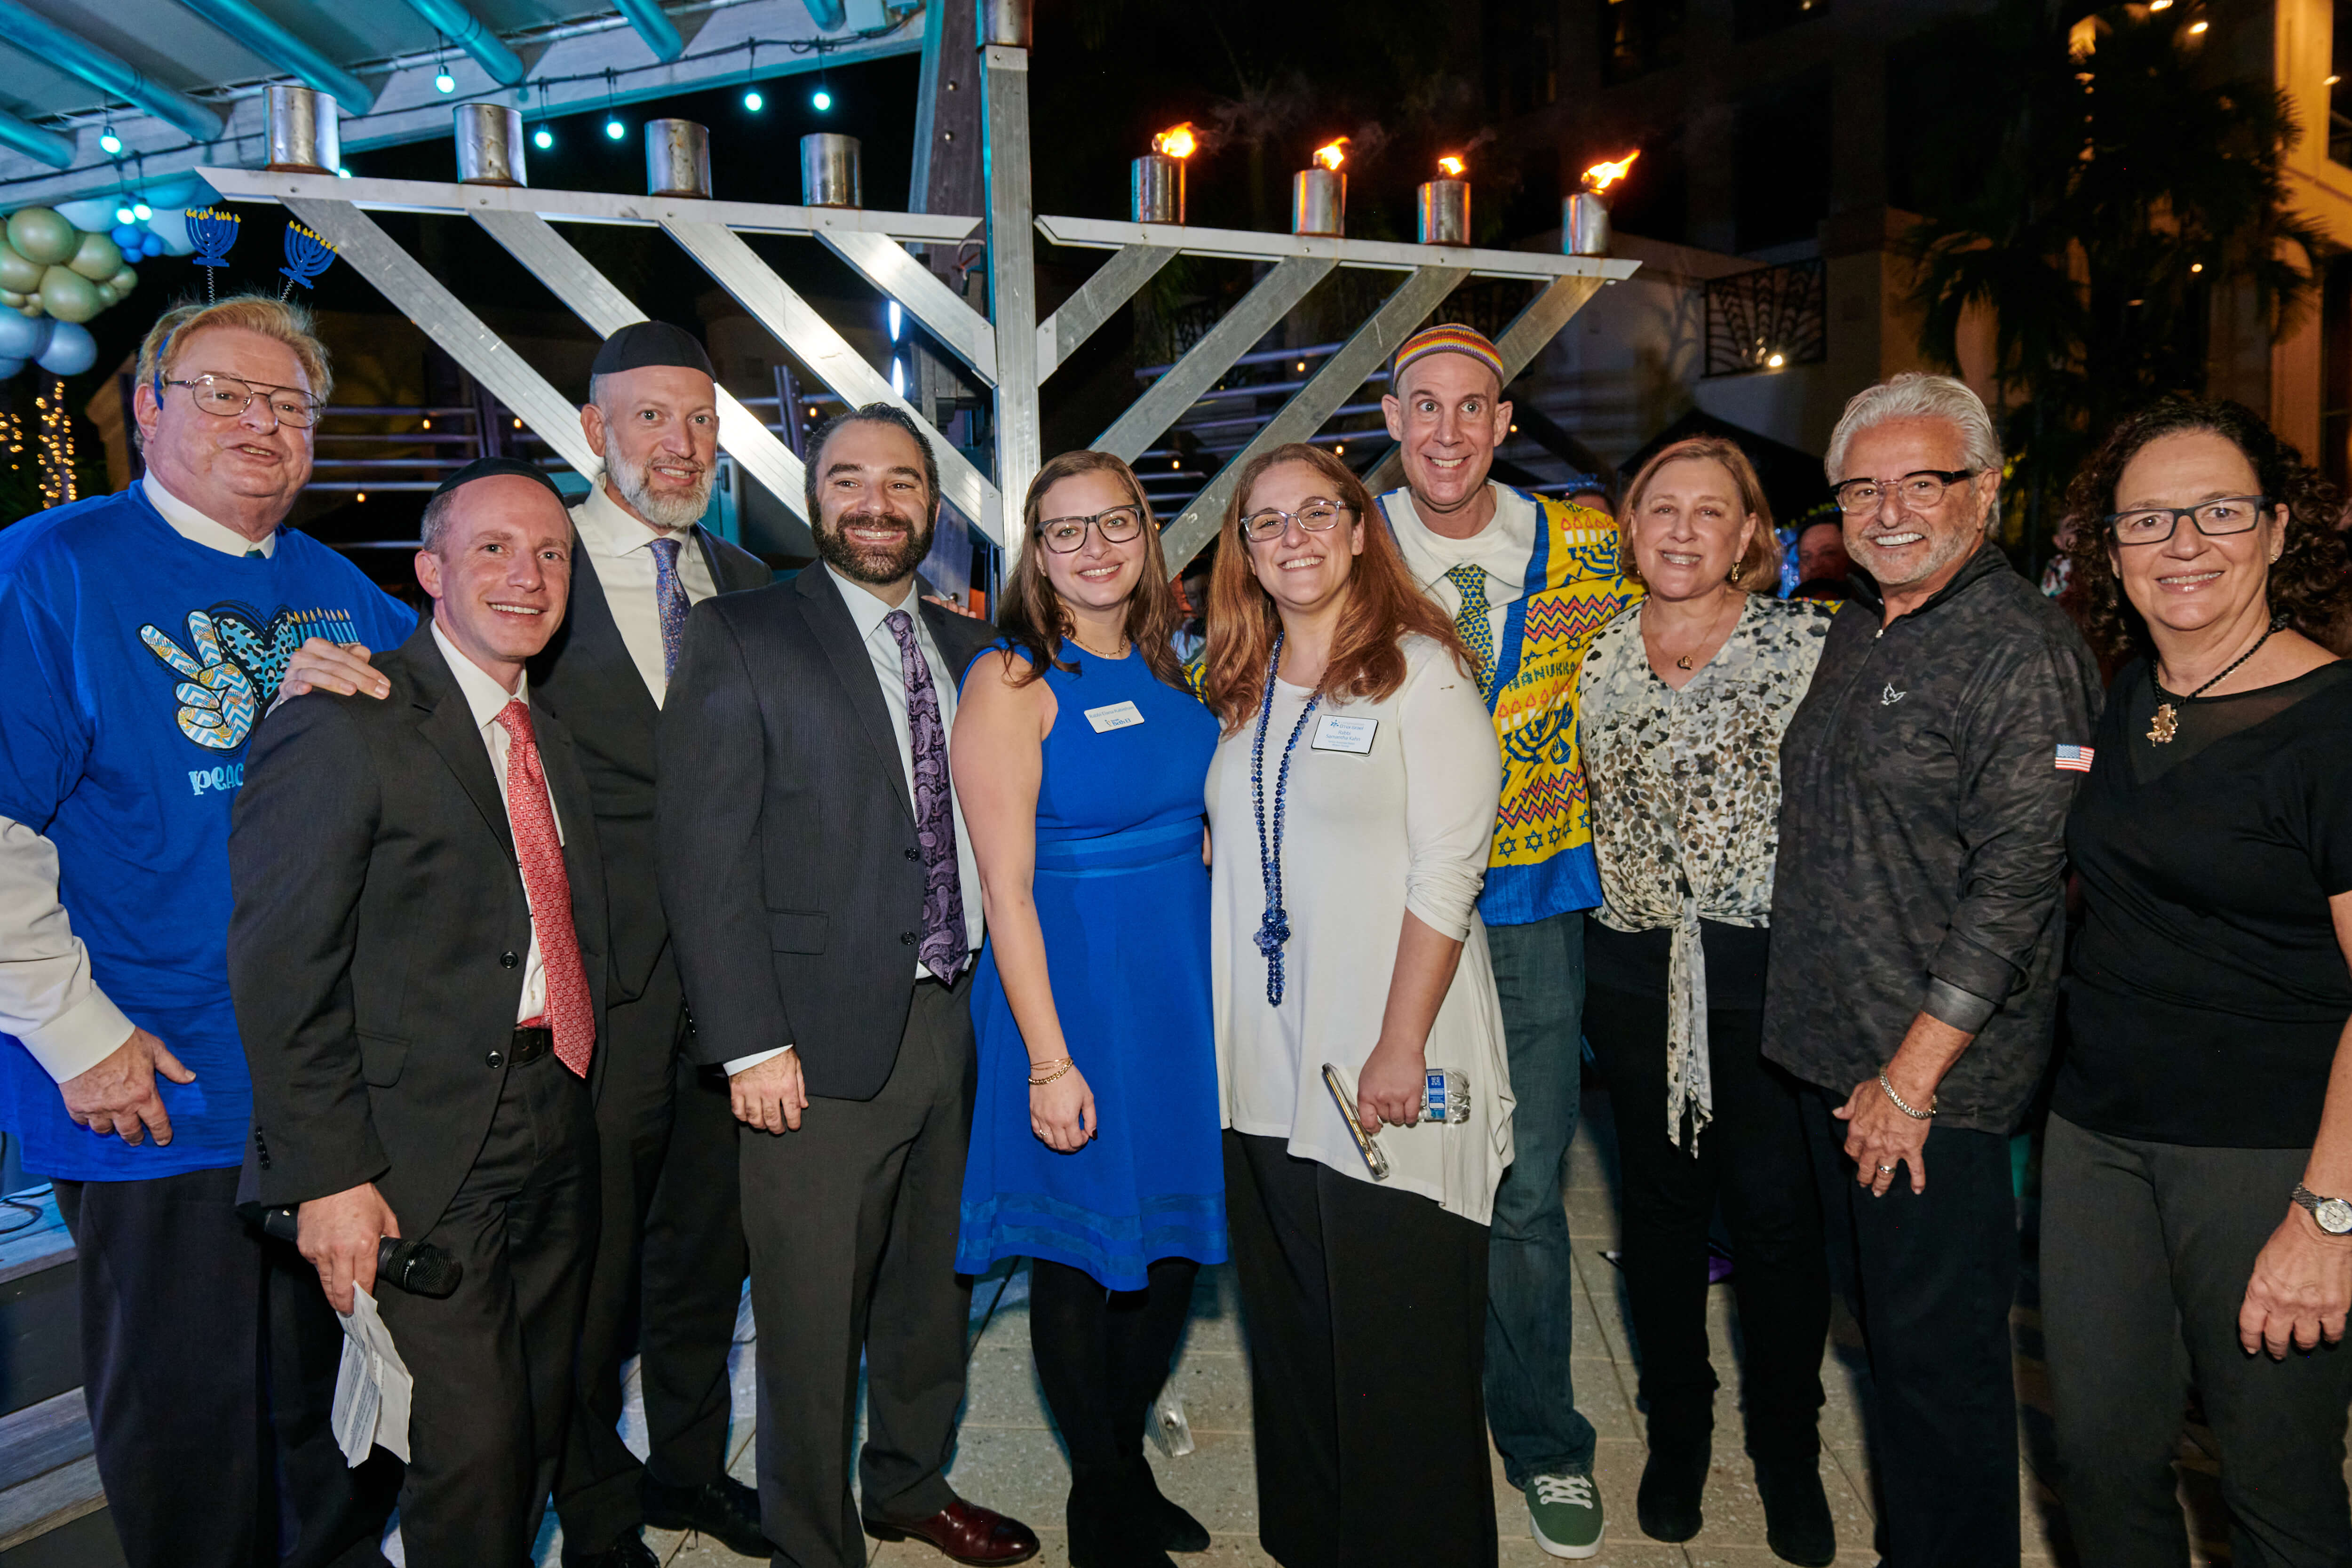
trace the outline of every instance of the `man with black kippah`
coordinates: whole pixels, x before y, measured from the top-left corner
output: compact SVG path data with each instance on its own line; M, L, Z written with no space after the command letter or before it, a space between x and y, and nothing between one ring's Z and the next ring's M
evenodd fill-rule
M414 1380L399 1521L409 1568L509 1568L529 1559L572 1409L573 1358L597 1219L597 1142L592 1100L606 978L605 889L591 792L567 729L537 701L524 668L565 617L573 558L571 521L554 485L535 466L497 458L472 464L441 487L426 509L415 571L435 605L428 623L380 661L383 700L319 694L283 702L257 728L228 840L234 910L226 940L230 986L255 1090L247 1174L265 1206L297 1205L300 1248L339 1312L375 1288L380 1237L421 1238L457 1258L464 1278L446 1300L386 1289L376 1305Z
M690 1027L654 875L655 731L688 606L711 595L767 584L772 574L760 560L701 527L716 468L718 413L711 363L692 335L668 323L645 321L613 333L595 356L582 426L605 473L575 510L572 612L530 666L534 700L568 722L593 797L612 919L610 1037L595 1109L602 1157L602 1221L582 1333L577 1413L554 1487L567 1568L648 1568L656 1560L640 1538L643 1525L696 1529L748 1555L767 1556L755 1492L726 1475L730 1394L727 1368L747 1264L739 1205L734 1123L722 1075L697 1068L682 1049ZM649 1454L643 1465L620 1439L622 1363L638 1350ZM294 673L333 690L364 689L365 666L313 644Z

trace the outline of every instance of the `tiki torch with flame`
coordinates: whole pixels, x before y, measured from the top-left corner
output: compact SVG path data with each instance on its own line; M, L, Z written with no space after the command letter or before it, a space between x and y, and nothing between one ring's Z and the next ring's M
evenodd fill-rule
M1464 246L1470 244L1469 194L1465 163L1460 156L1447 155L1438 159L1439 177L1420 184L1417 195L1418 237L1422 244Z
M1293 181L1293 234L1338 237L1344 234L1345 174L1341 172L1349 139L1341 136L1316 150L1313 156L1316 166L1297 172Z
M1180 225L1185 222L1185 161L1198 150L1198 137L1192 122L1187 121L1153 135L1151 152L1132 161L1131 202L1134 222Z
M1611 247L1611 226L1607 195L1610 188L1626 176L1640 153L1637 149L1616 160L1597 163L1583 173L1581 189L1564 199L1562 247L1565 254L1595 257L1607 256Z

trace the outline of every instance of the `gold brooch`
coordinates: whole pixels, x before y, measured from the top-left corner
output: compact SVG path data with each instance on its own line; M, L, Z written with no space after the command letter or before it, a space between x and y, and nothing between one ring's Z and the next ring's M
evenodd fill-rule
M2156 743L2168 743L2175 738L2178 727L2178 715L2172 704L2165 701L2156 709L2150 728L2147 733L2147 740Z

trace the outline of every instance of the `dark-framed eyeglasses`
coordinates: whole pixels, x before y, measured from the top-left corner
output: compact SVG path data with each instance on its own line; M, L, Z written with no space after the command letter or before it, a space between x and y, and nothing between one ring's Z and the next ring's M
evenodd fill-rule
M1895 479L1856 478L1843 481L1832 489L1842 512L1864 514L1876 511L1889 494L1902 505L1914 510L1930 510L1941 500L1948 489L1974 477L1979 470L1966 468L1955 470L1916 470Z
M1265 542L1281 537L1294 521L1306 532L1328 531L1338 525L1343 516L1355 510L1351 506L1322 498L1310 498L1294 513L1270 508L1261 510L1240 520L1244 536L1254 542Z
M2207 537L2221 537L2250 531L2257 526L2271 500L2267 496L2255 495L2217 499L2189 509L2146 508L2108 514L2099 520L2101 525L2119 545L2149 545L2166 542L2175 535L2180 519L2188 518L2199 532Z
M1036 534L1047 549L1055 553L1073 553L1083 546L1089 528L1107 544L1127 543L1140 535L1145 522L1143 509L1139 505L1129 503L1089 515L1070 516L1044 520L1037 525Z
M309 427L316 424L323 405L299 388L247 382L237 378L206 373L192 378L165 380L163 385L187 387L198 410L225 418L241 417L257 396L266 400L277 423L297 427Z

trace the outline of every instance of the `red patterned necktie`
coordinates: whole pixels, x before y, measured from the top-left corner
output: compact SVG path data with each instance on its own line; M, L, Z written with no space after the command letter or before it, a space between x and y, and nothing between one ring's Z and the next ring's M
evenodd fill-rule
M541 957L547 993L544 1013L528 1025L551 1026L556 1057L572 1072L585 1079L594 1043L594 1018L573 924L568 877L528 706L516 699L500 710L496 721L510 737L507 775L508 810Z

